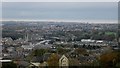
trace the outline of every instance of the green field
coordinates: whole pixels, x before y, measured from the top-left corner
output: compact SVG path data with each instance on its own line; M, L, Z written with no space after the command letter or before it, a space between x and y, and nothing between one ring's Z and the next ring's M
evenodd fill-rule
M106 35L115 35L115 37L117 33L113 32L105 32Z

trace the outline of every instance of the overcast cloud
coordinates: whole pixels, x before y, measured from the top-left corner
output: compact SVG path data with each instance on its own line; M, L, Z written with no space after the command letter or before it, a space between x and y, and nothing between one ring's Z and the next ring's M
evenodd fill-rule
M117 20L118 16L118 7L117 2L70 2L72 3L68 2L56 2L52 3L48 2L44 3L46 2L3 2L2 8L3 14L2 12L3 16L2 14L3 19L20 19L24 20L22 19L37 20L47 20L52 19L52 20L56 19L65 20Z

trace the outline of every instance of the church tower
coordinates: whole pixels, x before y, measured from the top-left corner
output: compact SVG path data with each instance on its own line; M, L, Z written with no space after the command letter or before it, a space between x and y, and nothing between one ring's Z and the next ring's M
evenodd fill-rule
M25 33L25 42L28 42L29 41L29 37L28 30L26 30Z

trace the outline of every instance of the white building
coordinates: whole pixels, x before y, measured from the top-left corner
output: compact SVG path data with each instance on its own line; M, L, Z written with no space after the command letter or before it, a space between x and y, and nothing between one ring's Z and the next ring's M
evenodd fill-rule
M81 42L95 42L95 40L87 39L82 39Z
M69 66L69 62L68 58L64 55L59 59L59 66Z

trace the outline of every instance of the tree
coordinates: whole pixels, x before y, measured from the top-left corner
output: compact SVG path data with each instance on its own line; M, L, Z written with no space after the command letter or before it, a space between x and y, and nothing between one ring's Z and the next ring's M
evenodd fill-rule
M34 56L41 56L47 51L44 49L38 49L34 51L33 50Z
M17 65L15 63L11 62L6 62L8 63L2 63L2 68L17 68Z
M47 51L48 53L48 49L38 49L33 51L25 58L30 61L34 56L40 56L44 55Z
M100 56L100 64L105 67L107 68L111 67L115 67L118 62L120 55L119 57L119 53L115 52L109 52L111 53L104 54Z
M47 61L48 65L48 66L52 67L55 66L53 67L58 67L59 65L59 58L58 54L53 53L52 55L51 53L51 55Z
M60 48L57 48L58 55L59 54L65 54L71 51L69 50L71 49L65 49L58 47Z
M81 54L87 54L87 50L83 48L79 48L75 50L76 53Z

